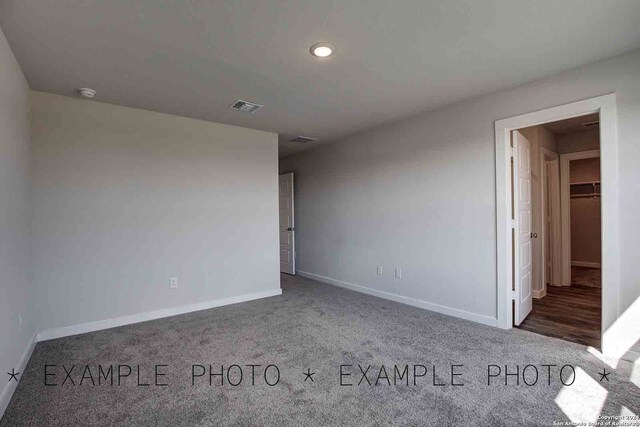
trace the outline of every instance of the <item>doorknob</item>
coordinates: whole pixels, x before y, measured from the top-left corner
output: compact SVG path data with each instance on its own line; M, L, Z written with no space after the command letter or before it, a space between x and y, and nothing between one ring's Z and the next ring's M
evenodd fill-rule
M290 227L286 230L290 231L294 231L294 228Z
M538 237L537 233L531 232L530 235L531 238L536 238Z

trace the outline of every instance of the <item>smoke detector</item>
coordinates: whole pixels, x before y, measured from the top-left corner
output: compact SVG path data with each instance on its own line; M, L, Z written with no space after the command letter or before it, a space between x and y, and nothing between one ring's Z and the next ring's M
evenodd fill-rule
M263 107L263 105L245 101L240 99L239 99L233 103L229 106L229 108L238 110L244 112L250 113L254 113L259 109Z
M78 88L77 91L81 97L89 99L94 98L96 94L96 91L92 89L88 88Z
M297 136L290 141L295 142L307 144L306 143L317 141L315 140L317 139L308 137L302 136Z

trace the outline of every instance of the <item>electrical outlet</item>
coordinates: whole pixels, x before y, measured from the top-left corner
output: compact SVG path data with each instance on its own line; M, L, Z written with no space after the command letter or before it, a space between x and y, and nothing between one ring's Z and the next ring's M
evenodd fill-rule
M178 277L171 277L170 280L170 288L173 289L178 287Z
M22 330L24 322L23 321L23 317L22 313L19 313L18 316L19 330Z
M377 266L377 275L382 275L383 273L382 266Z
M395 278L397 279L401 279L402 277L402 269L400 268L396 268L395 271Z

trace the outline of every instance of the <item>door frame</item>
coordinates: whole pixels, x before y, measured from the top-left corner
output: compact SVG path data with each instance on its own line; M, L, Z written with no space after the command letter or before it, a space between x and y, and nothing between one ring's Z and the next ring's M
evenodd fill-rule
M541 199L541 216L543 223L543 227L541 237L542 280L542 286L538 298L544 297L547 292L547 282L558 286L561 282L561 268L562 264L561 251L561 214L560 183L559 154L541 146L540 155ZM550 244L552 245L551 255L552 261L551 277L548 277L547 254L547 240L551 240ZM548 215L547 211L549 208L548 203L548 199L555 200L555 210L552 202L550 217L551 217L550 225L546 225ZM548 162L552 162L555 166L556 170L555 179L549 173L546 166ZM548 187L544 183L549 183Z
M569 153L560 155L560 177L561 199L562 225L562 286L571 286L571 233L570 210L570 161L577 160L595 158L600 158L600 149ZM601 210L603 205L601 202Z
M518 129L538 125L593 113L600 113L601 181L602 231L602 322L601 326L602 342L602 351L605 355L614 353L614 342L604 333L619 316L619 285L620 269L617 255L619 246L619 224L617 134L616 93L604 95L495 121L496 187L496 217L497 295L497 326L504 329L511 329L513 324L512 302L512 261L513 257L512 238L513 222L511 218L512 200L510 182L510 165L512 153L510 149L510 131Z

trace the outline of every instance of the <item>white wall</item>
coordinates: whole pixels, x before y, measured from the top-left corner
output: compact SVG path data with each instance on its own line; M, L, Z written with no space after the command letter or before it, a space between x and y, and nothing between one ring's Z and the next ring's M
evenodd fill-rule
M277 135L270 133L78 99L32 92L32 157L34 280L39 329L50 329L240 295L279 290L277 168ZM173 275L179 277L179 287L171 290L168 282Z
M640 230L637 214L640 210L640 140L640 49L631 53L560 74L510 90L470 100L362 133L281 161L280 172L296 172L296 209L298 264L300 270L489 317L496 318L496 221L494 120L500 119L617 91L620 195L620 222L626 229L619 249L621 270L619 306L621 313L640 296L640 266L637 261L640 250ZM403 278L399 280L392 277L393 266L403 267ZM384 276L376 276L376 264L385 266Z
M30 244L28 213L29 163L29 146L30 142L29 121L29 87L2 31L0 31L0 270L2 274L0 282L0 371L2 378L0 389L0 418L12 392L16 382L8 383L4 373L12 369L21 370L19 364L34 334L33 321L34 312L30 303L32 295L29 270ZM19 316L22 312L24 323L21 330L19 326Z

